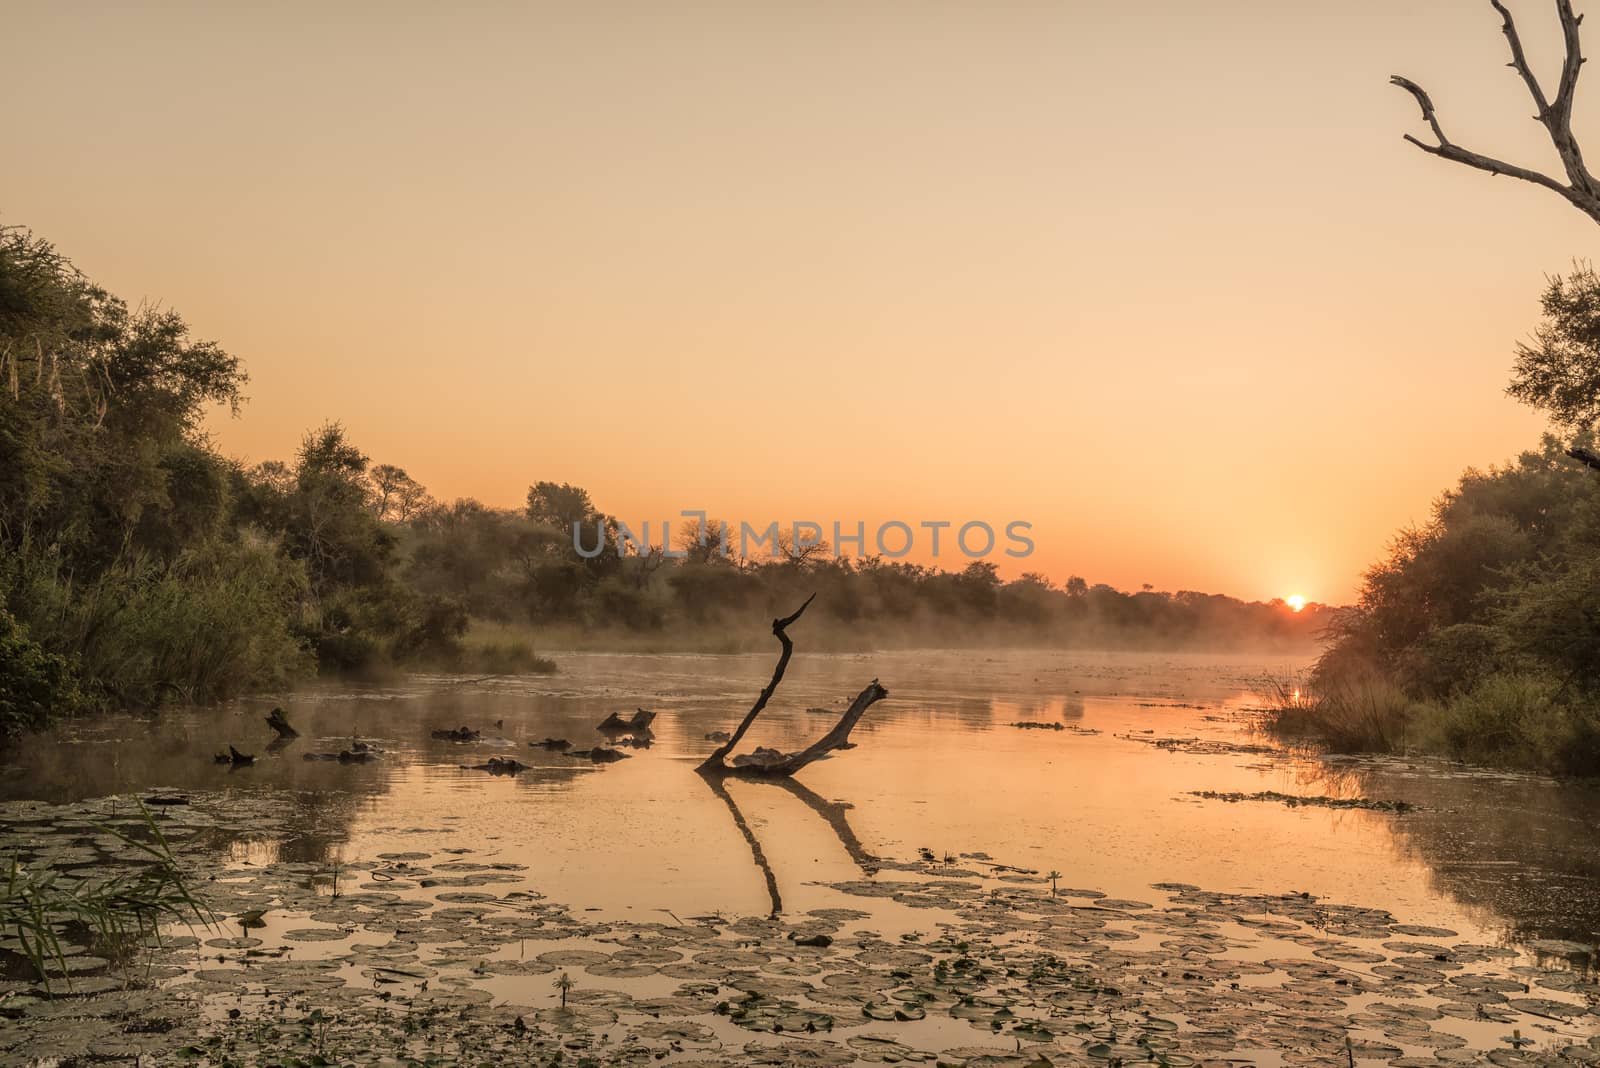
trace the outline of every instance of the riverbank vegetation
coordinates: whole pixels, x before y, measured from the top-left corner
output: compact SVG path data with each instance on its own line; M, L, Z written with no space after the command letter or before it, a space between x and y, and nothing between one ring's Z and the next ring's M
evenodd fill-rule
M1436 504L1428 524L1399 533L1388 555L1367 573L1357 604L1335 617L1331 642L1298 696L1294 684L1279 685L1272 722L1279 730L1311 736L1343 751L1427 751L1471 762L1568 775L1600 776L1600 483L1593 468L1595 423L1600 417L1600 275L1582 266L1568 277L1552 279L1544 297L1544 319L1531 342L1519 347L1510 394L1549 413L1560 431L1503 468L1467 472Z
M466 615L457 603L418 591L403 580L394 516L412 490L398 469L372 465L335 424L308 433L293 460L248 466L221 455L207 438L202 421L216 407L238 410L247 376L238 361L214 343L194 340L176 312L152 306L133 308L89 281L47 243L22 228L0 228L0 733L39 726L51 714L105 706L152 708L171 701L203 702L288 683L315 670L368 670L409 662L463 667Z
M1600 419L1600 276L1580 262L1567 277L1551 277L1543 296L1543 319L1529 342L1518 345L1509 395L1549 415L1556 432L1505 468L1469 472L1438 501L1428 524L1400 532L1386 557L1368 572L1357 605L1339 616L1307 686L1281 685L1267 722L1272 728L1350 751L1426 751L1477 763L1568 775L1600 776L1600 495L1595 429ZM1556 5L1563 43L1562 74L1552 90L1530 66L1516 21L1505 5L1494 3L1514 68L1529 93L1563 167L1560 177L1502 162L1449 141L1429 93L1412 80L1396 74L1390 81L1415 99L1432 140L1406 135L1412 145L1443 160L1545 187L1600 222L1596 180L1586 168L1572 122L1581 55L1580 16L1566 0Z
M732 558L716 550L723 526L680 532L676 549L641 549L576 485L538 480L520 508L494 508L473 500L437 501L400 466L370 459L336 422L308 431L292 458L250 464L222 455L206 434L204 420L218 409L238 412L248 378L239 361L213 342L196 340L176 311L129 305L91 282L49 244L21 227L0 227L0 735L42 725L52 714L106 707L149 709L176 702L208 702L289 684L316 671L367 673L399 668L499 672L553 670L535 651L553 633L565 647L739 650L757 622L817 592L817 614L840 625L823 630L835 648L982 642L1130 647L1308 647L1322 625L1323 611L1190 592L1122 591L1074 577L1060 587L1039 573L1005 582L992 562L966 559L953 571L879 558L837 558L826 544L776 543L760 558ZM600 533L588 558L574 548L573 525Z

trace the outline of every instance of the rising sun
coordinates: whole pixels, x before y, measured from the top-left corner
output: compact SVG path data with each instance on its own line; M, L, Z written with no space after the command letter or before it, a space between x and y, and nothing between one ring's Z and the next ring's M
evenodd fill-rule
M1285 602L1294 612L1298 612L1302 611L1307 602L1306 598L1300 594L1292 594L1285 598Z

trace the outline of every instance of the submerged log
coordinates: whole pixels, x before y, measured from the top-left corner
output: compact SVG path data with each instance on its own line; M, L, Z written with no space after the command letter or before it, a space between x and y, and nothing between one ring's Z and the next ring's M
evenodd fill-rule
M275 731L279 739L292 739L298 737L298 731L289 724L284 711L281 707L274 707L264 721Z
M337 752L312 752L303 755L303 760L312 761L335 761L341 764L364 764L377 760L379 750L358 742L356 746Z
M464 770L476 770L485 771L493 775L514 775L531 767L511 758L491 757L488 761L482 764L469 766L465 765L460 766Z
M655 712L640 708L629 719L623 720L618 713L613 712L597 726L597 730L607 733L630 733L648 731L656 715Z
M796 753L784 753L770 748L758 748L755 752L737 757L729 765L728 756L767 705L780 683L793 652L793 644L786 629L797 621L815 598L814 593L792 615L772 621L772 630L782 650L769 683L760 693L750 710L728 740L711 753L697 769L703 775L735 774L765 777L789 776L833 751L851 748L850 733L870 706L888 696L888 691L875 679L857 695L832 729L811 745Z
M596 747L586 750L570 750L566 752L567 756L575 758L588 759L595 763L607 763L616 762L628 758L629 754L624 753L617 749L605 747Z

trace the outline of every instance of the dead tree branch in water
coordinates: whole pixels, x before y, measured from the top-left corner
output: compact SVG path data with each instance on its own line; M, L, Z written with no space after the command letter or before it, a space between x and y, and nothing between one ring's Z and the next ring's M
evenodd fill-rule
M797 621L815 598L813 593L793 614L773 621L772 630L783 648L770 680L731 737L708 756L697 769L703 775L735 774L755 777L778 777L792 775L808 764L832 751L850 747L849 734L870 706L889 695L876 678L858 695L832 729L816 742L798 753L786 754L764 749L754 754L738 757L730 767L727 758L766 706L780 683L793 652L793 643L787 633L787 627Z
M1577 81L1583 62L1579 30L1584 17L1574 11L1572 0L1555 0L1563 35L1564 57L1556 93L1552 100L1530 67L1513 16L1502 0L1489 0L1502 19L1502 30L1509 44L1511 59L1509 65L1522 79L1538 110L1533 117L1545 127L1566 174L1566 183L1541 172L1492 158L1456 145L1445 135L1430 95L1412 80L1395 74L1390 82L1408 92L1417 102L1436 142L1432 144L1408 134L1404 138L1425 152L1495 175L1506 175L1547 188L1574 205L1595 221L1600 223L1600 182L1587 170L1578 141L1572 131L1572 113Z

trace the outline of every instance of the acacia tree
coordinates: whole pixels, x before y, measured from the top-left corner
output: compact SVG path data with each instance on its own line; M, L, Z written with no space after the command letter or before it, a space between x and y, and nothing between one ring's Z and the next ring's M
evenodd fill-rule
M1511 57L1509 65L1524 83L1537 108L1534 118L1546 129L1565 172L1566 182L1539 171L1507 162L1465 148L1451 141L1445 132L1429 94L1416 83L1399 75L1392 76L1391 83L1409 92L1417 102L1435 140L1432 144L1407 133L1405 139L1429 154L1496 175L1506 175L1544 187L1567 200L1595 222L1600 223L1600 182L1586 168L1580 146L1572 130L1572 114L1578 76L1585 61L1581 54L1580 27L1584 17L1576 13L1571 0L1555 0L1564 42L1564 55L1556 91L1552 98L1530 67L1515 20L1502 0L1489 0L1501 18Z
M372 508L379 519L405 523L427 506L429 499L426 489L408 474L404 469L392 464L377 464L371 468L369 476L373 489Z

